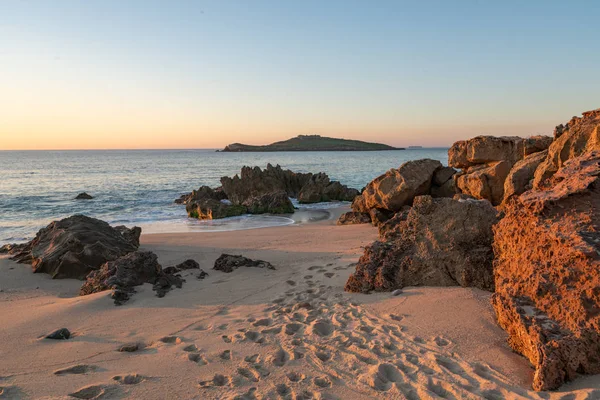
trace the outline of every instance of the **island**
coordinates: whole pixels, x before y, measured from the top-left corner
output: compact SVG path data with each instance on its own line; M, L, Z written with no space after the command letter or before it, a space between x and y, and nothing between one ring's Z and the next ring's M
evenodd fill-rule
M404 148L398 148L383 144L366 142L357 140L351 140L336 138L325 137L318 135L299 135L299 136L283 141L276 142L268 145L249 145L238 143L234 143L226 146L221 152L266 152L289 151L370 151L393 150L404 150Z

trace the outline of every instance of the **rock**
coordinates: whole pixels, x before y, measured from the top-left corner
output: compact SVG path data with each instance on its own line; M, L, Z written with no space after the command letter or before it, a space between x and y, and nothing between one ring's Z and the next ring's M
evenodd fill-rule
M545 161L540 164L535 173L533 187L537 189L543 189L546 181L571 158L577 157L587 152L595 150L600 150L600 109L592 111L584 112L582 117L573 117L565 126L559 125L555 131L555 139L548 149L548 155Z
M164 274L175 274L185 270L196 269L200 269L199 263L192 259L188 259L183 262L174 266L171 266L163 269Z
M71 335L70 331L66 328L61 328L51 333L45 337L46 339L59 340L66 340L70 339Z
M200 271L198 275L195 277L200 280L205 279L208 275L209 277L209 274L203 270L201 268Z
M190 218L194 218L204 220L220 219L230 217L246 214L248 210L244 205L234 205L229 203L224 200L218 200L207 198L206 199L194 200L189 201L186 205L186 210Z
M547 155L547 150L546 150L531 154L516 163L510 171L504 183L504 195L503 202L504 202L516 195L520 195L531 188L531 183L534 177L534 174L537 168L545 159Z
M379 237L383 241L391 241L397 238L397 236L401 235L401 230L399 229L402 225L400 223L407 220L411 207L405 206L402 210L395 214L389 219L383 223L378 226Z
M504 182L510 171L512 164L507 161L499 161L488 164L471 167L466 170L465 173L458 175L456 179L456 185L461 192L472 196L478 199L485 199L490 201L494 205L498 205L502 202L504 195Z
M106 262L100 269L89 274L80 291L81 296L108 290L113 290L112 298L115 300L115 305L120 305L129 299L130 295L135 292L134 287L147 283L153 284L153 288L157 293L157 297L163 297L166 292L170 290L172 286L181 287L183 280L175 275L165 273L158 262L156 254L150 252L136 251L113 261Z
M301 203L313 203L335 201L353 201L356 196L358 196L358 190L349 188L336 181L332 182L326 174L322 173L318 173L313 175L303 187L298 195L298 201Z
M120 352L134 352L138 351L140 347L138 343L129 343L122 346L117 350Z
M443 165L437 160L424 159L420 160L409 161L403 164L397 169L392 169L370 182L366 187L362 194L365 204L368 209L377 208L396 212L401 209L404 205L411 205L415 197L429 193L433 176L435 171Z
M526 157L532 154L544 151L548 149L554 139L549 136L545 136L539 135L537 136L532 136L528 138L524 139L524 152L523 156Z
M227 177L221 178L222 187L228 198L233 204L242 204L247 198L259 196L269 193L284 191L290 197L297 197L302 187L309 181L312 176L310 173L296 173L289 170L284 170L278 165L274 167L269 163L264 171L258 167L253 168L244 166L239 175L235 175L233 178Z
M279 191L265 194L258 196L251 197L245 200L243 204L247 209L249 214L262 214L266 213L277 214L289 214L294 212L294 207L286 192L281 190Z
M238 255L222 254L215 262L213 269L228 273L232 272L236 269L240 267L254 267L259 268L276 269L273 265L268 262L261 260L254 260Z
M432 184L438 186L442 186L447 182L451 180L456 173L457 172L454 168L450 167L442 167L435 170L433 177Z
M525 147L524 140L519 137L507 137L479 136L468 140L456 142L449 150L449 167L464 168L471 167L480 164L487 164L502 161L507 161L511 166L525 156Z
M390 291L408 286L466 286L489 290L494 290L492 270L492 225L498 221L497 211L486 201L461 201L448 198L435 199L430 196L420 196L415 198L413 206L404 219L402 214L394 217L383 225L390 234L368 246L356 266L356 270L348 279L344 290L351 292ZM395 222L397 226L392 229L390 225Z
M352 210L356 212L363 213L367 213L370 211L368 207L366 205L364 197L361 195L359 195L355 197L356 198L352 201L351 208Z
M341 215L337 221L337 225L343 225L362 224L371 223L371 218L369 214L363 213L359 213L351 211L352 212L347 212Z
M440 186L436 185L432 185L430 191L430 195L435 198L445 197L452 198L457 192L456 184L454 179L450 179L444 183Z
M592 151L565 162L545 184L546 188L527 191L507 204L504 217L494 229L494 268L496 291L493 297L493 304L499 323L509 334L509 344L517 352L528 358L535 368L533 386L534 390L553 390L580 374L600 374L600 257L600 235L597 228L600 224L600 152ZM575 134L570 125L558 139L567 138Z
M142 231L138 226L131 229L122 226L114 228L104 221L81 215L75 215L59 221L55 221L39 231L33 240L25 244L16 246L11 252L13 254L12 259L21 263L31 263L34 273L48 273L54 278L69 278L84 279L88 273L99 268L104 263L118 258L136 250L139 246L139 237Z
M218 200L218 201L222 200L227 199L227 197L221 186L215 189L213 189L207 186L202 186L197 190L195 190L190 193L182 195L181 197L175 200L175 204L187 204L193 201L198 201L208 199Z
M374 208L370 210L369 209L369 214L371 221L372 224L377 227L389 220L394 214L386 210L379 209L375 208Z
M94 197L90 195L85 192L81 192L83 193L80 193L73 199L78 200L89 200L94 198Z

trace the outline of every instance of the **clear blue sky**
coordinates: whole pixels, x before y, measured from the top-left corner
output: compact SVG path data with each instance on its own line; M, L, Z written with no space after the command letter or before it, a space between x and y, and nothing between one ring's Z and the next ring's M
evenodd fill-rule
M550 134L554 126L583 111L600 107L600 1L180 1L4 0L0 6L0 148L146 148L219 147L230 142L263 143L309 133L386 142L393 145L447 145L456 140L481 134L510 135Z

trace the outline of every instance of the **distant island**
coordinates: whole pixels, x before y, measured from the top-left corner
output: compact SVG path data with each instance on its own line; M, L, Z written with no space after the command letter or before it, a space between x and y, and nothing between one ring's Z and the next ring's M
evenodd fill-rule
M404 150L404 148L396 148L388 145L377 143L373 143L356 140L351 140L335 138L323 137L319 135L299 135L299 136L283 141L276 142L268 145L250 145L235 143L226 146L221 152L265 152L288 151L369 151L392 150Z

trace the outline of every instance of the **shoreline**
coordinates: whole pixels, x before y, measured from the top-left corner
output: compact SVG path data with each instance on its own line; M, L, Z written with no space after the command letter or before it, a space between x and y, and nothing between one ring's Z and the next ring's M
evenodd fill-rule
M53 280L44 274L32 274L29 267L0 257L0 314L5 315L4 339L0 345L3 361L0 367L0 386L8 393L22 396L61 398L82 388L99 387L107 396L155 399L173 397L190 399L233 398L256 388L256 394L281 398L279 391L299 394L310 392L321 398L402 398L411 392L422 398L438 393L470 398L542 397L529 389L532 370L526 359L512 352L506 342L507 334L496 324L489 299L492 294L477 289L456 287L411 287L395 298L388 293L354 294L343 292L343 286L365 246L377 237L376 229L369 225L336 226L332 218L319 222L245 231L150 234L141 235L141 249L154 251L164 267L192 257L210 276L200 281L190 272L184 272L184 287L170 291L164 298L156 298L149 284L138 287L138 292L126 305L115 307L107 292L78 297L79 280ZM266 260L275 264L276 271L244 267L229 274L211 270L213 262L223 251ZM599 376L586 376L564 386L559 392L548 392L548 398L560 398L571 389L575 399L585 398L600 385ZM38 337L63 326L75 332L72 340L52 344ZM141 342L147 347L136 353L119 353L115 349L128 342ZM77 365L89 366L88 373L56 376L54 372ZM143 377L139 384L121 385L112 377L128 375ZM224 386L215 385L213 378L218 375L224 378ZM396 370L406 384L392 382ZM311 310L296 309L297 304L311 304ZM255 325L261 319L271 321L269 326ZM253 378L247 371L269 374ZM360 341L348 347L341 344L349 340ZM255 363L244 361L256 355ZM315 312L318 319L308 323ZM330 321L322 326L315 322Z

